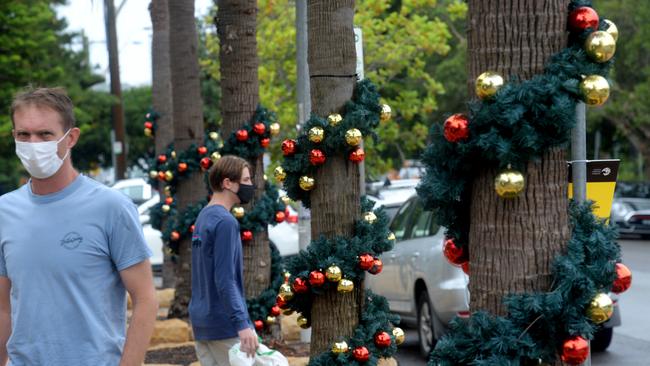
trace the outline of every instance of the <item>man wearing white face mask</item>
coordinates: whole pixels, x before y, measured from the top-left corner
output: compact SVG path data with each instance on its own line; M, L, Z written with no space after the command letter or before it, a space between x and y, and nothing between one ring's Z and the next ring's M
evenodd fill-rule
M72 103L63 89L57 88L28 89L16 97L11 108L16 154L31 177L30 181L19 189L0 197L0 364L21 365L90 365L112 366L141 365L153 330L157 309L148 249L144 240L136 208L125 196L78 173L71 163L70 152L79 139L80 130L75 126ZM134 308L130 326L126 332L126 291L133 299Z

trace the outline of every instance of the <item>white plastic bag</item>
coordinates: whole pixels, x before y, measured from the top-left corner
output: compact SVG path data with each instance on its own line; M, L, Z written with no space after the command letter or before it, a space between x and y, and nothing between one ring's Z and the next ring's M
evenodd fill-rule
M248 357L246 353L240 350L240 344L238 341L229 351L229 361L231 366L289 366L288 361L280 352L270 349L261 343L257 350L254 358Z

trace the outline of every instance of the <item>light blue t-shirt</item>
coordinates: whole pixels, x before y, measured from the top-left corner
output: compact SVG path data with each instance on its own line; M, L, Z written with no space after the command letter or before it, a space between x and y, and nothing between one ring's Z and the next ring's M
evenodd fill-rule
M145 242L135 206L126 196L80 174L73 182L61 191L47 195L34 195L30 182L17 190L0 197L0 275L11 279L11 308L12 332L7 347L11 365L68 365L118 366L121 356L126 334L126 292L118 272L149 258L151 254Z

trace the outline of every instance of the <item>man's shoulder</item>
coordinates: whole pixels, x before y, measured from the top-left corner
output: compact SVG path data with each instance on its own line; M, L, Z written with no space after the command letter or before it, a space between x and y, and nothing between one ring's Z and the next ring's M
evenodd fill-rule
M99 204L103 205L123 207L125 205L133 204L129 197L117 190L109 187L91 178L84 176L84 189L85 193L93 197L93 201Z
M0 210L4 206L13 205L24 200L28 197L26 189L26 185L24 185L12 191L7 193L0 196Z
M211 205L203 208L201 215L204 219L206 221L221 229L230 228L237 228L239 224L236 218L222 206L217 206Z

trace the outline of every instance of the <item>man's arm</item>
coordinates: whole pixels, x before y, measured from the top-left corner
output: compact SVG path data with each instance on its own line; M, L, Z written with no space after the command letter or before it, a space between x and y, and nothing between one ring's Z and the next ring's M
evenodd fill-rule
M139 366L143 364L145 356L153 330L157 314L158 307L150 261L147 259L137 264L120 271L120 275L126 289L131 297L133 305L133 309L131 321L128 330L124 350L120 364L120 366Z
M10 296L11 282L6 276L0 276L0 365L5 366L8 360L8 355L6 346L11 333L11 315Z

